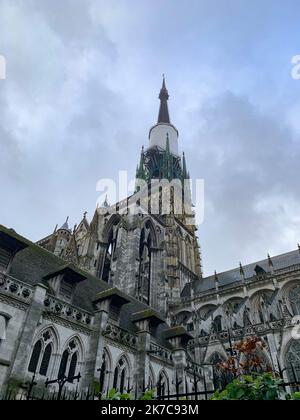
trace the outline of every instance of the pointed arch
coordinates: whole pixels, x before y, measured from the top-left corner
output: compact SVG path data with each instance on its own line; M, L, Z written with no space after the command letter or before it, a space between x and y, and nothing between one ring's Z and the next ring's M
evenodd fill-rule
M111 354L108 348L104 347L103 349L100 370L99 385L100 383L100 393L104 394L104 393L109 391L110 378L112 371L112 359Z
M155 247L159 246L158 245L158 242L157 233L154 222L153 221L150 217L147 217L143 219L141 226L141 231L145 228L149 230L150 230L152 246Z
M164 368L162 368L158 376L157 391L158 395L161 396L165 396L170 394L170 382L169 377Z
M157 240L155 228L152 219L148 218L143 221L141 230L139 248L139 274L138 278L136 295L139 300L146 304L150 304L151 296L151 290L152 268L152 261L153 247L157 247Z
M41 356L43 344L42 346L42 341L41 339L37 341L34 346L33 349L29 364L28 371L32 373L36 373L38 364Z
M227 383L231 379L230 374L228 378L226 374L219 366L220 364L226 361L226 357L225 357L220 353L218 351L214 351L210 356L208 360L208 363L212 365L213 373L213 380L215 389L224 389Z
M42 329L36 335L33 342L34 343L30 357L28 365L28 371L43 376L47 376L50 369L50 366L53 361L53 354L57 352L59 340L57 330L52 326L47 326Z
M131 365L128 357L124 352L119 358L114 370L113 385L113 387L121 393L125 392L125 391L130 389L131 381Z
M200 319L205 321L213 317L214 312L218 309L218 306L214 304L208 304L201 307L197 310L197 313Z
M108 221L105 226L103 230L103 241L106 245L106 248L101 265L102 269L102 280L108 283L111 279L112 265L115 255L115 251L116 251L119 232L119 227L122 220L120 214L113 214Z
M253 317L254 322L257 324L264 323L269 321L269 303L274 291L266 288L256 292L250 297L251 312Z
M108 243L111 232L114 226L116 226L120 223L121 219L121 218L120 214L116 213L114 213L106 223L104 227L102 235L103 241L103 242Z
M59 368L58 377L65 377L70 378L68 382L73 382L71 378L75 376L78 372L79 366L83 363L84 357L84 347L82 341L78 335L74 335L68 339L64 348L61 358Z
M287 307L291 315L295 316L299 316L300 314L300 279L295 281L288 282L282 289L281 292L281 297L286 304Z
M284 364L287 372L288 378L291 382L299 381L300 381L300 340L295 340L293 339L287 344L284 356Z

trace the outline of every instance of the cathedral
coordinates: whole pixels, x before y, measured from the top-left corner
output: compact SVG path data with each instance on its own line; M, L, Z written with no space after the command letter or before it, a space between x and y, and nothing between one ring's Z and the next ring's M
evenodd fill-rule
M293 338L294 320L300 313L300 248L276 257L269 256L261 261L207 277L203 277L200 248L194 218L189 175L185 155L179 156L178 131L171 121L168 106L169 95L164 78L159 97L160 104L157 123L149 130L148 147L142 150L136 173L136 187L133 196L110 206L107 199L95 211L93 218L89 221L86 213L75 227L71 228L68 220L35 244L11 229L0 225L0 393L12 386L20 394L26 390L33 377L36 390L42 393L47 383L47 391L56 392L60 378L65 378L66 391L97 389L105 395L112 387L121 392L132 392L137 398L148 389L157 389L159 383L161 394L193 393L197 379L197 390L216 389L216 366L227 359L232 346L247 337L259 336L265 345L261 355L265 364L275 371L282 370L288 382L295 373L300 381L300 342Z

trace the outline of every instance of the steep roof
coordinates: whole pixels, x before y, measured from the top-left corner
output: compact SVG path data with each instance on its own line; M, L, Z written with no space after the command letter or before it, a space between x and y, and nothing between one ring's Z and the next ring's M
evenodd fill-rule
M300 264L300 254L298 249L290 252L273 257L272 258L273 267L275 271L283 269ZM236 268L231 270L220 273L218 273L219 287L227 287L234 286L234 283L238 283L242 280L240 270L240 268ZM268 259L260 261L243 266L246 281L251 281L256 275L255 268L258 266L262 268L267 274L271 272ZM215 275L213 275L194 282L193 285L195 294L199 294L204 293L215 288ZM190 296L190 290L191 284L187 284L182 293L182 297L186 297Z

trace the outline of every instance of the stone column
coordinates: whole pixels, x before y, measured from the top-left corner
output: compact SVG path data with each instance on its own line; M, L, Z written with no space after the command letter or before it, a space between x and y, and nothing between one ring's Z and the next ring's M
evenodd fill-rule
M46 296L47 288L41 284L37 284L33 296L30 307L29 307L25 321L21 329L21 332L17 341L13 356L11 368L8 372L5 383L7 384L10 379L24 380L27 372L28 360L32 351L33 340L43 312L44 306L44 301Z
M135 323L139 330L137 334L138 336L136 361L134 378L136 379L134 381L135 385L134 392L136 391L138 399L141 396L144 390L148 385L149 374L150 366L150 360L149 356L151 335L150 334L150 328L149 330L150 323L148 319L146 319Z
M89 348L87 353L86 360L84 367L84 371L82 373L81 388L85 389L89 388L92 389L94 382L99 380L100 374L97 370L101 368L102 362L102 357L104 345L104 338L102 334L105 330L107 325L109 314L108 316L109 309L110 299L97 303L97 309L94 313L94 320L93 331L90 338Z
M178 389L179 393L185 393L186 391L185 376L185 370L187 366L187 363L186 350L182 347L181 342L181 337L175 337L170 340L170 342L173 348L172 355L175 369L174 372L173 382L176 390L176 380L178 383Z

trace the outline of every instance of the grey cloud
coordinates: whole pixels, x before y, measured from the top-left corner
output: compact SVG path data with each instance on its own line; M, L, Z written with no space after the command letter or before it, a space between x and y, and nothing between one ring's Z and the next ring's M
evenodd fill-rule
M193 147L198 149L199 153L192 161L192 172L203 175L206 183L206 192L207 208L205 221L200 230L200 243L202 238L205 268L210 272L215 268L221 269L225 267L230 268L233 258L236 266L240 260L247 262L264 257L269 252L283 252L296 246L296 237L300 235L300 226L295 223L296 211L300 204L300 189L297 177L297 162L300 157L299 142L295 142L294 134L281 122L261 113L245 98L228 93L224 97L219 97L198 112L203 125L194 141ZM295 209L287 213L285 207L297 203ZM285 238L285 231L290 230L294 234Z

